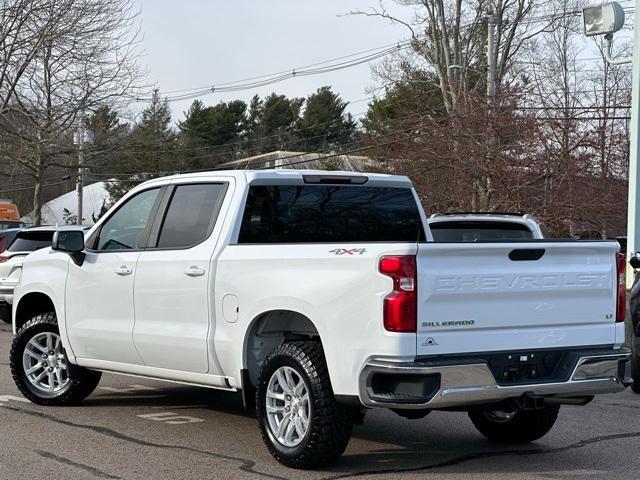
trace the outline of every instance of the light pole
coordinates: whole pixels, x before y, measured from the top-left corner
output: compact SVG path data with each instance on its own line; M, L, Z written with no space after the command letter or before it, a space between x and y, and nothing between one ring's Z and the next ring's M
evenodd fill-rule
M84 162L84 148L86 143L92 143L92 138L90 132L86 129L85 122L85 115L83 110L80 115L79 126L77 131L74 135L74 142L78 147L78 162L77 185L77 215L76 224L79 225L83 224L84 171L85 171Z
M640 223L637 217L639 212L640 194L638 187L640 180L640 172L638 168L638 162L640 158L639 130L640 126L640 20L636 14L634 29L634 36L633 57L612 58L611 45L613 34L624 26L625 14L621 5L615 1L583 9L583 18L584 32L586 36L604 35L605 41L605 58L611 65L632 64L631 136L628 181L627 253L627 259L640 250ZM626 278L628 288L633 284L633 271L627 261L627 273ZM636 0L636 12L640 12L640 0Z

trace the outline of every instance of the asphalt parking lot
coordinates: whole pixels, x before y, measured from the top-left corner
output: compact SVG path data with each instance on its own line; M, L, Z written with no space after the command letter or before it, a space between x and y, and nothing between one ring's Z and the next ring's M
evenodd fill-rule
M356 427L349 447L338 463L322 471L294 471L282 467L271 458L263 444L252 412L244 412L239 395L116 375L104 375L100 387L81 406L61 408L40 407L22 399L9 376L8 353L11 336L9 327L3 324L0 328L0 479L46 478L73 479L229 479L252 478L304 479L374 478L413 479L638 479L640 474L640 396L629 392L599 397L586 407L563 406L558 422L549 435L534 444L510 447L490 443L477 433L465 413L434 412L422 420L410 421L384 411L370 411L363 426Z

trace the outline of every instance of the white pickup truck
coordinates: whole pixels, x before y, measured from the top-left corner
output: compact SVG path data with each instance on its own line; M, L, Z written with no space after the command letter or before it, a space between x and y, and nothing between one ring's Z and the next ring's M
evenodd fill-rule
M14 298L11 370L18 388L30 401L46 405L76 404L94 390L102 372L115 372L232 391L241 390L247 405L255 401L259 425L267 447L279 462L295 468L311 468L328 464L344 453L353 427L369 408L388 408L407 418L420 418L432 410L467 411L480 433L497 442L528 442L544 436L554 424L561 404L586 404L596 394L622 391L629 383L627 369L630 353L621 347L624 340L624 259L616 256L618 243L534 240L487 243L433 243L425 215L408 178L390 175L278 170L212 172L160 178L139 185L117 203L89 232L58 231L51 247L28 255Z

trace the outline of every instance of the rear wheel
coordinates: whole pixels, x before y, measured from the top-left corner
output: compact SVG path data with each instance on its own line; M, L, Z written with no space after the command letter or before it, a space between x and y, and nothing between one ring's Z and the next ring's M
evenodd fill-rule
M22 326L13 341L10 354L10 362L12 375L17 387L26 398L37 404L53 406L75 404L87 397L97 386L101 377L101 373L68 364L65 350L62 345L56 320L55 314L51 312L36 316Z
M321 344L313 341L287 342L277 348L265 361L260 373L257 389L257 414L262 436L271 454L281 463L289 467L307 469L328 465L334 461L343 453L350 439L353 422L353 417L348 409L336 402L332 390Z
M554 425L558 415L559 405L546 405L540 410L525 410L515 409L511 411L490 410L469 412L469 416L477 430L487 438L495 442L515 444L535 441L548 433Z

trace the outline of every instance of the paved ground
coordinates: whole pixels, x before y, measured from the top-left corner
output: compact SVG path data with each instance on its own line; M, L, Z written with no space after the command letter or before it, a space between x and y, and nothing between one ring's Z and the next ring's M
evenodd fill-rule
M262 442L253 414L244 412L238 395L121 376L105 375L98 390L79 407L47 408L30 404L20 397L10 377L7 359L11 333L3 324L0 328L0 479L44 478L173 479L279 478L290 479L385 478L402 479L638 479L640 475L640 397L628 392L599 398L586 407L563 407L555 429L541 441L522 447L506 447L488 442L475 431L465 413L433 413L423 420L409 421L387 412L374 411L367 416L364 426L356 427L351 443L342 459L329 470L306 472L288 470L272 460Z

